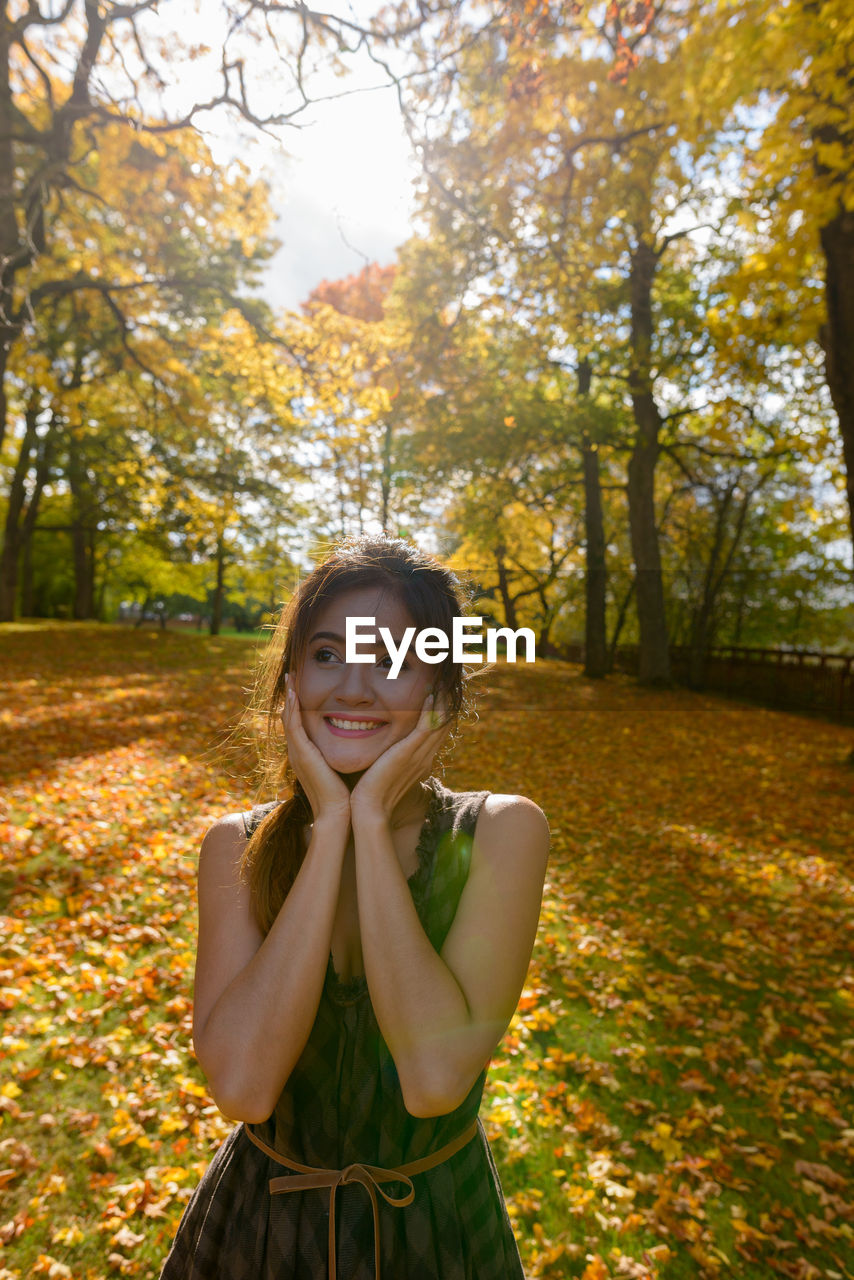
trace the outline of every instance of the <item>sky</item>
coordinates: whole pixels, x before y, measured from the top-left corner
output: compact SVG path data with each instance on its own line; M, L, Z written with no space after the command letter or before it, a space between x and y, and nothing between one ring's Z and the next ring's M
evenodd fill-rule
M321 279L336 279L358 272L368 261L391 262L397 246L409 236L413 202L412 182L416 167L400 119L396 97L390 89L354 93L336 101L323 103L309 109L311 122L289 130L284 139L288 155L272 154L263 172L271 186L277 217L275 235L283 243L270 268L266 293L274 307L295 308Z
M311 45L306 60L306 85L312 104L268 133L219 109L194 114L194 125L203 134L216 163L228 165L236 156L269 185L276 223L272 234L283 243L269 270L265 295L276 308L296 308L322 279L337 279L357 272L369 261L392 262L396 247L409 237L414 205L413 182L418 170L403 129L395 89L389 86L386 73L361 51L342 55L348 74L337 76L330 67L330 48ZM165 118L181 119L193 104L205 103L222 91L221 67L224 46L232 66L240 59L245 69L248 104L260 119L296 109L302 101L294 82L294 49L300 26L286 10L278 24L234 35L231 9L208 0L169 0L167 12L149 11L139 20L143 46L156 74L148 80L132 43L121 46L121 58L107 71L99 70L101 89L117 101L133 100L136 88L143 83L146 109ZM379 0L327 0L323 11L368 26ZM45 38L58 74L72 75L75 50L50 32ZM395 52L380 46L381 55L403 63Z
M265 293L274 307L294 309L322 279L337 279L357 272L369 261L391 262L397 246L409 236L414 199L412 185L417 169L401 121L396 94L382 70L362 52L346 54L347 76L336 76L329 66L328 51L318 49L309 59L307 86L313 104L276 130L276 138L216 112L195 117L219 163L238 156L269 184L277 219L274 234L283 244L269 271ZM204 41L204 54L182 62L163 101L174 117L186 109L187 100L203 101L211 95L224 37L223 14L207 0L175 0L173 22L183 13L182 26L187 42ZM251 68L248 89L251 106L259 116L292 109L299 103L292 76L293 57L285 51L299 30L290 19L275 29L284 42L280 59L269 39L230 46ZM330 0L324 9L366 24L377 5L375 0Z

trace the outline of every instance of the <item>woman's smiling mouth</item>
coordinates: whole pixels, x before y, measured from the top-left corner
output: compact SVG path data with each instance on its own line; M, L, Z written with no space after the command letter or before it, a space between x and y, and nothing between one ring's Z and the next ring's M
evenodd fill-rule
M342 736L360 736L373 733L389 724L386 720L355 718L349 718L326 715L323 720L334 734Z

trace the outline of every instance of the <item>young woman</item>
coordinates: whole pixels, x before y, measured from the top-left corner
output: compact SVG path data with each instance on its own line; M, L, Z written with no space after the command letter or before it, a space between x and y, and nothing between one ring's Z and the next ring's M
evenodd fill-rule
M287 746L276 743L281 785L287 766L291 797L216 822L203 841L199 871L199 927L193 1030L196 1053L220 1110L239 1122L216 1155L187 1207L160 1280L498 1280L523 1277L520 1260L478 1111L488 1061L510 1020L525 978L536 932L548 850L548 826L538 806L521 796L449 791L431 774L434 759L464 706L464 670L450 655L434 665L409 654L396 676L384 643L358 645L365 662L347 662L347 618L373 618L376 637L386 628L395 651L409 629L439 628L449 637L463 606L455 576L403 540L380 536L343 543L304 581L276 633L267 685L268 734L281 716Z

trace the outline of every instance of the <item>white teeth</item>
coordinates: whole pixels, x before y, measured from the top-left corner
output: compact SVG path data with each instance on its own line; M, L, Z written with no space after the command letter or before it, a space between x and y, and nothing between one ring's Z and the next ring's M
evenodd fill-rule
M373 721L358 721L327 717L329 723L335 727L347 730L366 730L381 727L381 722Z

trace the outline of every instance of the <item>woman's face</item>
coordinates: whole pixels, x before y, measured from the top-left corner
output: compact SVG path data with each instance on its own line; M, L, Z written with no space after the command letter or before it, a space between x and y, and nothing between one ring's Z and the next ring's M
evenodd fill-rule
M319 613L310 631L304 659L295 674L303 724L310 740L319 748L330 767L343 775L364 771L389 747L409 734L418 722L425 697L435 682L438 669L416 658L412 644L396 679L390 678L391 659L380 637L380 627L388 628L397 647L406 628L415 625L405 606L389 591L378 586L353 589L334 597ZM347 663L345 649L346 618L351 617L375 618L374 626L361 625L360 633L373 632L377 639L375 647L360 638L358 647L360 655L371 655L371 662Z

